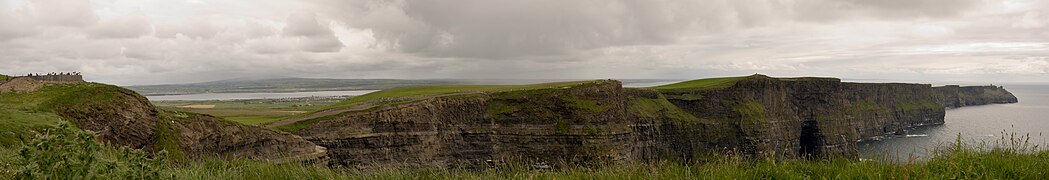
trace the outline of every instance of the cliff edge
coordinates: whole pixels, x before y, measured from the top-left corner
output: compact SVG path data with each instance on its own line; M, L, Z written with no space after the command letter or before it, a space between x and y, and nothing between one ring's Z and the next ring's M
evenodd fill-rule
M397 165L450 167L455 166L475 167L510 162L530 162L539 164L690 160L725 151L739 152L749 156L818 158L836 156L856 156L856 142L904 133L908 128L944 123L945 103L940 91L928 84L878 83L848 83L835 78L774 78L762 75L704 79L647 88L623 88L617 80L606 80L515 86L420 87L389 90L351 98L332 110L322 111L286 122L276 128L291 132L328 149L328 154L334 164L359 167Z

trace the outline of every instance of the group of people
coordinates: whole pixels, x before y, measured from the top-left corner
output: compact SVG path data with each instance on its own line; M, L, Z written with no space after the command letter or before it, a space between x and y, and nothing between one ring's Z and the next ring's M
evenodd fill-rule
M72 72L68 73L60 72L57 73L53 72L42 76L46 76L63 75L74 75L78 76L82 74L79 72ZM41 76L43 75L37 74L30 73L30 74L26 75L30 77L35 76Z

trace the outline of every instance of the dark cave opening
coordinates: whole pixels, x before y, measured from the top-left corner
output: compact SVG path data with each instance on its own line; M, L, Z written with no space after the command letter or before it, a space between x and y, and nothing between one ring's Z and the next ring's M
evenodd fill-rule
M801 129L801 133L799 138L799 142L800 148L798 154L803 157L812 158L818 157L821 153L820 147L822 143L822 139L820 135L820 131L816 121L803 121Z

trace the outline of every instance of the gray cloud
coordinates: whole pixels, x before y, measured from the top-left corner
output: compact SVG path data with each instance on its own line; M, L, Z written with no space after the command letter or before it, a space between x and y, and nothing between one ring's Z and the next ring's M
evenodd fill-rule
M99 38L135 38L147 35L153 32L150 22L143 17L128 17L126 18L122 18L104 21L89 29L88 32L91 36Z
M31 0L28 10L36 19L36 20L44 24L60 26L83 27L92 25L98 21L99 17L94 11L93 7L90 1L86 0Z
M408 0L404 1L331 2L335 12L346 9L353 10L342 19L352 27L373 30L377 46L391 48L402 52L439 57L496 58L554 55L564 54L580 50L618 46L676 43L683 36L710 34L751 27L763 26L772 23L797 21L834 21L861 18L942 18L956 16L977 4L975 0L900 0L878 1L754 1L722 0L698 1L596 1L544 1L483 0L455 3Z
M286 36L295 38L298 43L301 50L311 52L337 52L343 47L343 43L335 36L331 28L326 25L320 23L317 19L316 14L312 13L297 13L289 16L285 27L282 32Z
M216 0L212 1L16 0L1 3L0 19L0 74L61 71L83 71L92 80L125 85L203 81L249 76L287 76L356 78L687 78L760 73L785 76L836 76L850 78L886 77L899 78L919 77L933 80L964 76L976 80L1046 81L1049 53L1049 0L895 0L875 1L853 0L739 0L643 1L617 0L552 1L470 0L453 3L407 0L342 1L338 0L283 1Z

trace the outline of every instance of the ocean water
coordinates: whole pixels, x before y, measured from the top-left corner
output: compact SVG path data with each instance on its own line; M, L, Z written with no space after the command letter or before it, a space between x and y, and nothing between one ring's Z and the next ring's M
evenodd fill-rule
M862 158L895 161L905 161L912 157L920 160L927 159L935 148L953 144L958 140L968 144L977 145L993 146L1001 142L1011 142L1015 140L1023 140L1030 145L1043 149L1049 150L1049 85L1004 85L1006 89L1013 93L1018 98L1019 102L1014 104L1000 104L965 107L947 110L945 116L945 124L921 127L910 130L906 135L880 141L865 142L860 144L860 153Z
M249 99L269 99L290 98L313 97L347 96L355 96L377 91L375 90L358 90L354 91L327 91L305 92L275 93L211 93L197 94L175 95L153 96L146 96L147 99L155 101L158 100L226 100Z

